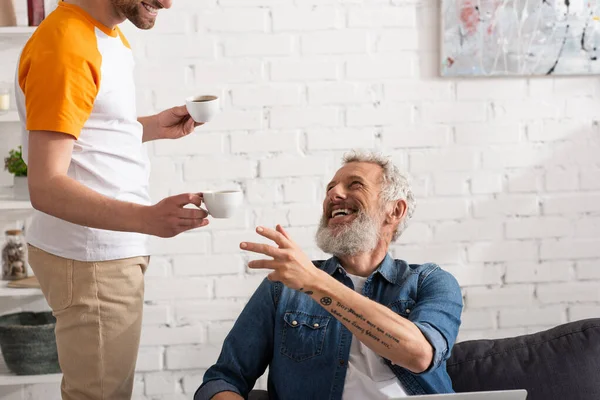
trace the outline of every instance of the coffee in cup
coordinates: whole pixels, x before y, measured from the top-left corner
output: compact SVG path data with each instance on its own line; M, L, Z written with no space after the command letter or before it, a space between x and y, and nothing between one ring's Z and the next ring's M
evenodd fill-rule
M203 192L203 200L209 215L215 218L229 218L233 216L238 208L243 202L243 192L239 190L227 190L223 191L207 191Z
M219 97L212 95L202 95L198 96L193 96L186 99L186 107L188 112L194 121L200 123L205 123L210 121L219 111Z

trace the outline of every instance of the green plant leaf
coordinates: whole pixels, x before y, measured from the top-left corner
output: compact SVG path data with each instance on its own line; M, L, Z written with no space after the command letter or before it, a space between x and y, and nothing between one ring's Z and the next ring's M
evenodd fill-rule
M4 159L5 169L10 173L17 177L27 177L27 166L22 158L22 148L20 145L17 150L14 149L9 151L9 155Z

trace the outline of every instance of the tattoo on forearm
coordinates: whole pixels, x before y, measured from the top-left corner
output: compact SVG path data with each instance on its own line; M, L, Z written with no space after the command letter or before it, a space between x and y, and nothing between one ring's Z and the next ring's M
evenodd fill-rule
M370 330L366 330L365 334L373 339L378 342L381 342L381 339L377 336L373 334Z
M364 334L365 333L365 329L361 326L355 321L352 321L351 325L362 333Z
M389 338L395 342L398 343L400 343L399 339L398 339L390 334L386 332L384 333L385 337Z
M367 324L366 329L362 324L355 320L353 321L344 315L337 309L332 306L329 310L332 314L353 327L358 331L387 348L391 348L390 340L398 344L400 343L400 340L391 334L365 318L363 315L358 313L353 309L337 301L336 302L336 307L352 315L357 319ZM322 297L320 303L327 306L333 303L332 299L328 297Z
M304 288L300 288L297 290L302 291L304 290Z
M320 299L321 304L325 305L327 306L332 304L332 299L329 297L324 297Z
M338 307L349 313L353 315L362 321L366 321L366 319L362 314L358 314L355 310L344 305L338 301L337 304Z
M313 294L313 291L306 291L305 294L310 296L311 295Z
M385 333L382 329L377 326L369 321L366 321L368 325L372 328L377 329L375 330L379 333Z

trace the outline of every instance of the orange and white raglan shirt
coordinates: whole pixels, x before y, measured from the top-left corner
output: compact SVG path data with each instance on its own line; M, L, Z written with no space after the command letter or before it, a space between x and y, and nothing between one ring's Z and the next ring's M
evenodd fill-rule
M68 176L88 187L111 198L146 205L150 204L148 189L149 177L149 160L142 142L143 128L137 119L135 90L133 73L134 59L129 45L119 28L110 29L95 20L79 7L61 1L57 8L41 23L23 49L18 65L15 86L18 110L22 124L22 138L24 161L28 162L28 141L30 132L40 130L61 132L75 137L71 162L68 169ZM148 255L148 237L143 234L102 230L76 225L35 210L27 235L28 242L54 255L82 261L101 261Z

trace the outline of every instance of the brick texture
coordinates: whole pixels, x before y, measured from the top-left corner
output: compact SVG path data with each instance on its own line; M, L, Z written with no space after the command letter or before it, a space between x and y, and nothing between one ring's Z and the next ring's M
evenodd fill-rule
M135 52L139 115L148 115L183 103L185 96L207 92L219 93L222 100L220 115L183 140L149 143L152 194L155 201L175 192L239 186L245 193L244 209L232 220L212 220L208 227L170 239L152 238L153 259L147 278L144 324L135 389L136 399L188 399L201 382L203 372L215 361L224 338L264 274L245 268L250 256L239 251L239 241L259 239L254 226L281 223L309 255L321 255L313 241L326 185L339 165L342 152L354 147L377 149L391 155L411 176L418 202L415 217L390 253L411 263L436 262L454 275L464 289L465 307L459 340L515 335L577 319L597 316L600 311L600 170L598 166L600 92L595 78L451 80L437 78L438 6L435 1L423 6L416 1L256 0L174 0L172 10L161 10L155 30L137 31L130 23L122 26ZM0 44L0 84L12 81L17 57L27 37L3 35ZM56 386L34 385L0 393L2 399L56 398ZM0 122L0 155L20 144L17 123ZM20 304L8 298L1 311L6 312L26 306L44 307L41 303ZM12 176L0 170L0 194L11 190ZM19 24L26 25L26 2L17 1ZM14 228L11 218L0 211L1 227Z

